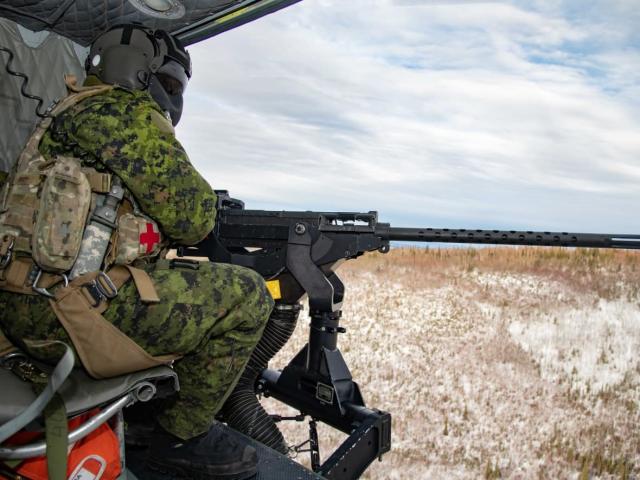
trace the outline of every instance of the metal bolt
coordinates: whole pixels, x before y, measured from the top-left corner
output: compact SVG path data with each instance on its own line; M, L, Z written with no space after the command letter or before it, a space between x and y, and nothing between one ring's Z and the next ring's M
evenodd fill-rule
M296 234L301 235L302 235L306 232L306 228L304 224L300 223L297 223L295 226L294 230Z

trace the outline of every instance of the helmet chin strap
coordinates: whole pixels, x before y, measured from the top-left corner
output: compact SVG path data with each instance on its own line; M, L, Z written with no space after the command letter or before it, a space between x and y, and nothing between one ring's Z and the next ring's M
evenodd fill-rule
M181 117L183 109L183 98L181 94L175 95L169 95L161 83L156 76L152 74L148 84L148 89L149 93L163 111L168 112L173 126L177 125Z
M149 85L150 77L151 76L149 72L141 71L140 70L137 74L137 78L143 87L148 89Z

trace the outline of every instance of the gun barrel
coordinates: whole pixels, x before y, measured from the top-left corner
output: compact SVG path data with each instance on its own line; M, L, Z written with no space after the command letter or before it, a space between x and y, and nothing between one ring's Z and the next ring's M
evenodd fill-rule
M384 238L391 241L460 243L471 244L522 245L603 248L640 249L640 235L621 234L623 235L609 234L577 233L559 232L515 231L488 230L421 228L384 227L377 232Z

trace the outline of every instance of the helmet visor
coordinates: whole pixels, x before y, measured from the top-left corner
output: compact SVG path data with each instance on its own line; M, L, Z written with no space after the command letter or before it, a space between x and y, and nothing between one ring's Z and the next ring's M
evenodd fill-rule
M173 60L170 60L159 68L155 74L169 96L178 95L182 95L186 89L189 78L182 65Z

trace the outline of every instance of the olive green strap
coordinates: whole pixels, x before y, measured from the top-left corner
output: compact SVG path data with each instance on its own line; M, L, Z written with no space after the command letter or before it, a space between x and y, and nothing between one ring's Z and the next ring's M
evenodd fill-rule
M22 460L3 460L1 464L0 465L0 474L4 474L5 476L9 473L13 474L15 469L24 461ZM6 468L8 469L10 470L6 470Z
M73 352L70 347L62 342L54 341L46 341L42 342L30 342L30 347L41 347L53 344L62 344L66 349L66 351L50 376L48 382L43 390L37 398L23 411L16 417L0 426L0 444L34 420L45 408L56 392L69 375L74 367L75 359Z
M52 399L44 410L45 428L46 452L48 480L66 480L68 443L68 429L66 409L63 399L56 393Z

